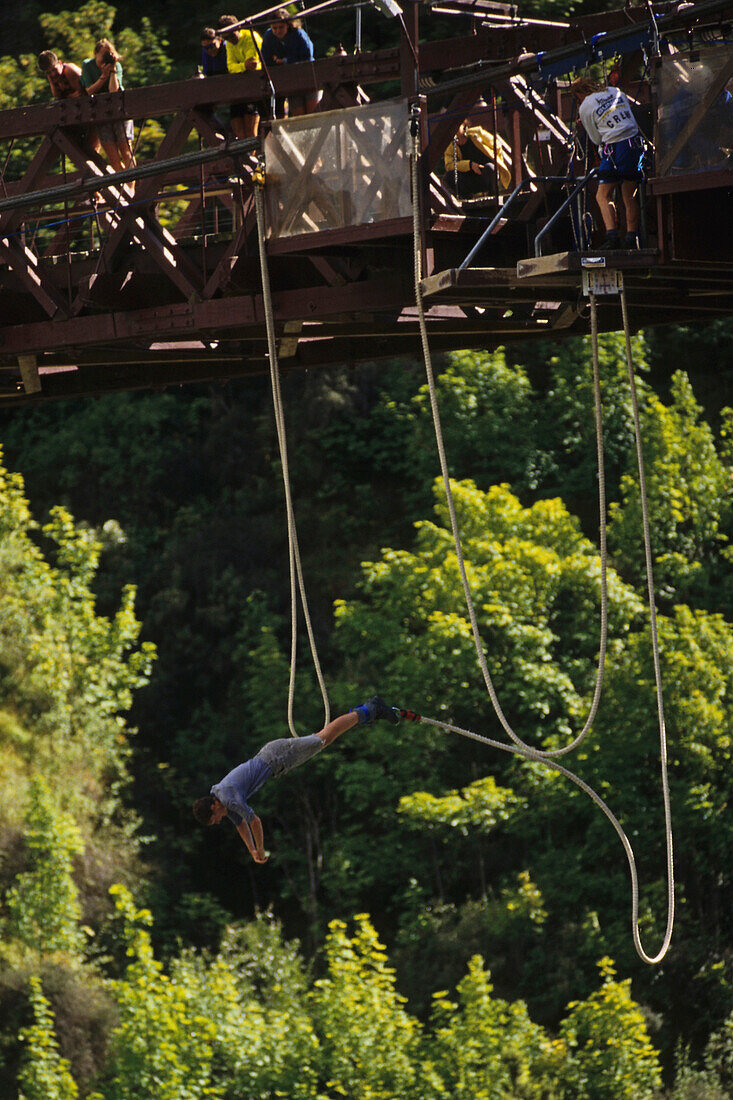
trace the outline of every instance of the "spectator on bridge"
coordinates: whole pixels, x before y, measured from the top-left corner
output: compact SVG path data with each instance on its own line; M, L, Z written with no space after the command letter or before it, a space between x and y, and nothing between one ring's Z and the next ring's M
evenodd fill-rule
M265 65L295 63L314 60L314 50L312 40L302 28L301 21L293 17L287 8L279 8L275 14L273 21L263 37L262 54ZM322 91L315 89L308 93L288 96L288 113L291 117L312 113L316 110L322 96Z
M258 33L248 28L226 29L239 21L235 15L222 15L219 20L222 35L226 43L226 59L229 73L249 72L261 69L261 55L262 39ZM248 138L257 136L262 108L261 103L257 101L233 103L230 111L232 128L237 138Z
M201 33L202 63L199 69L199 75L203 78L226 74L228 71L226 53L226 46L222 37L217 31L210 27L204 27ZM213 105L198 105L197 112L215 123L217 131L223 136L227 135L228 125L214 110Z
M222 37L213 28L205 27L201 34L202 60L201 72L205 78L228 73L226 46Z
M54 99L81 98L87 94L81 79L81 69L75 64L61 62L53 50L42 51L38 58L39 68L47 77ZM70 138L75 139L86 153L91 149L98 150L99 142L94 127L69 126L64 129Z
M617 211L612 199L616 186L620 183L626 215L626 232L623 248L635 250L638 246L639 206L637 195L638 184L643 178L644 143L627 96L617 87L603 87L586 77L575 81L571 86L571 92L579 104L579 117L591 141L598 146L601 159L596 197L606 232L605 239L601 247L606 251L622 247L619 234Z
M493 135L479 126L471 126L467 118L460 125L454 139L445 151L444 158L446 173L444 177L445 185L459 198L473 198L480 194L494 193L497 174L501 190L507 190L512 180L510 159L503 139L498 138L495 150Z
M123 90L123 71L120 57L111 41L103 37L95 46L93 56L83 61L81 75L81 81L89 95L107 92L114 93ZM109 162L116 172L134 165L133 146L134 128L131 120L116 120L97 124L98 136ZM133 191L134 185L128 185Z
M54 99L80 98L87 93L81 81L81 69L74 64L61 62L55 53L49 49L41 53L38 58L39 69L44 73L48 80Z

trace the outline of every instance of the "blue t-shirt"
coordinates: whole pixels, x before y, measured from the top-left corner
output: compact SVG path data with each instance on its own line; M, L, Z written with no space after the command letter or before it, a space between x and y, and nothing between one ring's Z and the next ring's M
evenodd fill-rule
M226 53L226 48L223 43L216 54L211 54L202 48L202 72L205 77L226 74L228 71Z
M271 29L268 29L263 37L262 48L262 55L266 64L271 64L278 58L287 63L295 63L303 61L312 61L314 57L313 43L305 31L300 28L291 28L282 40L276 36Z
M247 800L257 791L272 774L272 768L259 757L255 757L239 765L231 771L217 784L211 787L210 794L216 797L226 808L229 819L237 826L244 820L249 824L255 815Z

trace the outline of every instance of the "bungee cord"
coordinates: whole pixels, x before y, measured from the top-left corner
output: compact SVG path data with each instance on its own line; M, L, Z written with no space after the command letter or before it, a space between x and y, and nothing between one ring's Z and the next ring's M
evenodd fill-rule
M312 625L302 567L291 490L286 433L275 334L275 329L268 264L267 260L263 194L265 180L264 167L261 160L253 177L264 313L266 325L271 392L281 465L286 505L289 561L291 616L291 643L287 717L291 736L298 737L293 718L297 656L297 601L299 592L313 662L324 706L324 727L330 720L330 703L320 663Z
M657 964L667 955L674 927L674 870L672 825L668 775L667 746L654 591L651 543L639 414L625 290L621 285L621 303L627 367L631 394L642 507L644 543L660 743L660 762L664 808L667 892L667 921L661 946L655 955L648 954L642 945L639 928L639 879L633 848L619 821L606 803L589 784L558 762L556 757L577 747L590 730L600 699L607 638L607 615L605 503L605 489L598 352L597 296L590 292L590 309L594 388L594 409L598 458L601 566L601 649L595 690L588 718L580 734L562 749L543 751L526 744L510 727L497 698L484 653L464 561L442 432L421 287L422 263L419 205L419 109L413 107L411 122L412 138L411 165L415 291L420 331L438 452L456 553L477 655L496 716L514 744L501 742L450 723L422 716L408 710L400 710L401 717L449 731L499 750L543 765L563 775L585 793L607 818L621 841L628 863L631 888L631 932L636 953L647 964Z
M587 735L595 719L601 695L607 645L607 562L605 476L600 383L597 340L594 341L593 371L594 375L594 411L597 457L599 474L598 481L601 572L600 578L601 596L601 622L598 665L593 696L587 720L579 734L566 746L550 750L538 750L524 741L512 728L502 709L486 660L466 568L462 547L444 442L431 354L428 339L421 285L421 262L418 177L419 135L413 132L412 171L414 258L415 289L420 333L438 454L458 565L477 656L486 687L499 722L512 741L519 746L548 757L564 755L580 745ZM417 125L417 118L413 115L413 123Z

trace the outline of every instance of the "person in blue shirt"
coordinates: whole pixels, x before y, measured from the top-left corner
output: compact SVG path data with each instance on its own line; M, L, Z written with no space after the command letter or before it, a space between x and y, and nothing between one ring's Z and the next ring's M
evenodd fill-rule
M211 27L204 27L201 33L201 65L199 69L199 77L204 78L227 74L228 72L226 45L223 38ZM200 114L214 121L217 129L222 136L226 135L228 128L226 123L215 110L213 105L199 105L197 109Z
M314 46L308 34L303 30L299 19L293 17L287 8L279 8L275 14L274 19L262 39L262 55L265 65L288 64L314 60ZM288 97L288 113L291 117L315 112L323 93L315 88L304 95L292 95Z
M218 783L212 786L209 794L196 800L193 805L194 817L204 826L219 824L226 816L234 825L256 863L265 863L269 857L265 850L262 822L249 804L249 800L270 777L278 778L310 759L348 730L358 724L367 724L382 718L396 725L400 717L400 709L389 706L378 696L374 696L365 703L331 721L319 732L310 736L282 738L266 743L255 756L234 768Z
M202 57L201 70L203 77L209 77L225 74L228 72L225 40L212 28L206 27L202 30L201 37Z

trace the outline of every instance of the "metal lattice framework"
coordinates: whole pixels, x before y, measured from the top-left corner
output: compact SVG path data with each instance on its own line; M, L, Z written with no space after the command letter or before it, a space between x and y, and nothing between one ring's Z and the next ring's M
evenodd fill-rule
M511 7L482 0L457 0L449 6L472 15L475 34L418 45L417 4L409 5L401 47L277 68L271 75L278 98L323 88L322 110L341 114L274 124L273 135L309 129L316 135L305 153L284 156L291 189L281 225L301 223L299 231L271 232L267 245L283 369L416 353L420 344L412 289L411 217L399 205L371 220L383 177L399 168L400 138L382 149L350 112L400 88L406 123L409 103L420 103L423 139L422 209L426 305L433 348L492 347L509 340L577 334L588 330L577 296L582 263L570 216L553 223L551 255L533 259L533 239L565 200L569 188L556 178L582 174L582 165L570 159L572 103L560 86L545 81L586 62L643 46L669 26L683 32L730 17L733 4L710 0L650 23L647 7L586 17L570 24L520 20ZM270 97L266 77L256 72L185 81L0 112L2 162L20 145L29 152L21 178L0 177L0 402L6 403L240 376L265 370L266 348L252 192L253 146L224 139L216 106ZM730 59L722 59L713 85L667 150L648 186L648 249L607 262L624 269L632 325L708 319L731 312L733 281L729 194L733 173L726 163L708 171L678 172L679 154L731 78ZM476 203L456 200L444 175L443 154L468 114L511 151L512 187L499 186ZM325 118L342 118L359 162L350 203L323 190L319 174L330 129ZM136 121L139 167L117 175L84 142L84 128L126 117ZM634 84L639 104L655 115L656 62L648 79ZM475 265L462 262L487 224L496 225ZM600 328L618 328L616 308L601 305ZM529 186L509 208L509 192L524 179ZM160 123L157 145L147 139L151 119ZM314 201L311 222L301 216Z

